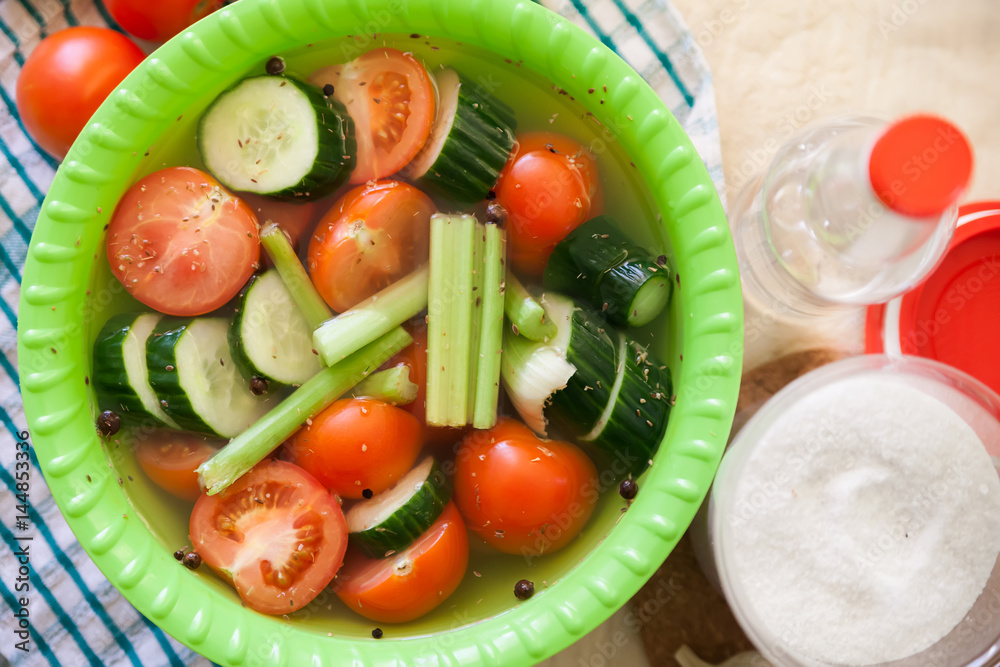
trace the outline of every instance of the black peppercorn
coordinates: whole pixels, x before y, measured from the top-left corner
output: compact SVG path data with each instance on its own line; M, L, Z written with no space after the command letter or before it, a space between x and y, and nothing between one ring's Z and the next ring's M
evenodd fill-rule
M377 639L381 639L383 636L383 631L379 628L374 628L376 629L373 629L371 635L372 633L373 638Z
M334 95L335 91L335 87L331 84L325 84L323 87L323 92L325 96L329 97Z
M249 390L255 395L259 396L267 392L269 384L267 380L262 377L254 375L249 382Z
M638 485L633 479L624 479L619 486L619 493L624 500L631 500L635 498L638 492Z
M184 555L182 562L187 569L195 570L202 564L202 560L199 554L193 551Z
M532 597L534 593L534 585L531 581L524 579L517 581L514 587L514 591L515 597L522 600L526 600Z
M115 434L119 431L121 424L121 419L116 413L110 410L105 410L98 416L97 423L98 431L104 436L111 436Z
M184 550L182 549L177 549L179 550L175 551L173 555L176 560L180 561L184 558L185 554Z
M493 200L487 205L485 218L487 223L502 226L505 224L508 215L506 209L498 202Z
M364 488L362 492L362 495L364 499L371 499L374 495L372 490L368 488Z
M281 75L285 70L285 62L281 57L273 56L267 62L265 68L268 75Z

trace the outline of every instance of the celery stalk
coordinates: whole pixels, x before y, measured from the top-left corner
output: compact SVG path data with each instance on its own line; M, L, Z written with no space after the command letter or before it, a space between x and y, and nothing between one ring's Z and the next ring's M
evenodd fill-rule
M511 322L514 333L525 337L532 341L543 342L551 338L556 334L557 328L547 317L541 305L528 291L512 272L508 270L506 277L504 304L504 311Z
M448 272L447 267L452 254L452 236L449 232L450 220L442 216L432 216L430 222L430 256L427 323L428 327L426 408L425 417L428 424L439 424L444 422L447 416L444 411L446 390L444 384L446 340L450 326L447 316L449 312L445 299L445 288Z
M428 305L428 266L424 265L412 273L325 323L313 332L313 344L323 360L329 366L336 364L360 348L374 336L379 336L388 332L417 314Z
M452 313L453 335L448 345L448 355L450 360L449 391L447 398L448 426L464 426L467 422L467 414L469 383L469 365L472 352L471 341L472 329L474 252L477 227L475 217L463 215L452 225L456 238L456 256L452 259L451 288L453 294Z
M412 337L399 326L375 340L368 338L369 343L336 366L323 369L250 427L198 467L199 482L209 495L220 493L265 457L306 422L347 392L386 361L412 342Z
M478 343L482 326L482 313L485 270L484 258L486 247L486 225L477 222L474 229L473 252L472 285L470 298L472 302L472 313L470 335L469 339L467 408L465 418L466 423L472 423L475 408L476 392L480 359Z
M260 232L260 239L265 251L273 262L281 278L293 299L305 318L311 329L315 329L334 315L316 289L283 230L275 223L269 221Z
M504 285L506 240L504 231L496 225L488 224L485 228L484 262L480 269L483 274L483 285L481 292L480 330L478 344L478 367L475 381L473 414L471 420L475 429L489 429L496 423L499 392L504 315Z
M394 367L374 373L363 380L353 389L352 394L357 397L367 397L398 405L405 405L413 402L418 395L419 387L410 379L410 367L404 363Z

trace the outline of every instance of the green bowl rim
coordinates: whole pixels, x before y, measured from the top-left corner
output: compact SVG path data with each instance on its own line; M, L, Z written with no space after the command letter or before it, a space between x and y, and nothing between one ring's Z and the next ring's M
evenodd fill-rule
M742 303L736 259L724 211L708 174L686 134L652 89L622 59L579 27L528 0L439 0L405 3L400 0L245 0L218 11L160 48L124 81L93 117L59 169L43 205L28 252L20 300L18 354L25 411L45 480L69 525L98 567L135 607L178 640L219 664L241 664L257 655L272 664L390 663L404 665L435 656L435 664L532 664L554 654L596 627L627 601L657 569L685 531L710 487L731 427L740 380L743 339ZM683 336L675 386L680 387L667 433L638 497L610 534L573 570L534 599L496 616L441 634L381 641L321 636L240 607L177 566L141 520L127 518L132 510L123 487L115 484L97 434L85 379L88 352L81 343L81 323L87 315L89 271L114 203L151 145L185 108L179 102L268 57L314 40L374 32L427 34L472 43L523 63L563 87L602 123L610 139L620 141L653 194L675 252ZM605 96L587 95L589 87L609 85ZM314 26L311 35L292 26Z

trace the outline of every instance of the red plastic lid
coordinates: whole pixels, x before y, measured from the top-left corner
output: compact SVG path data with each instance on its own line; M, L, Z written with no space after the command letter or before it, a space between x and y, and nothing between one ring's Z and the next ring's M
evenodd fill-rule
M1000 200L967 205L961 208L957 228L948 251L939 265L920 286L890 302L869 307L866 322L866 352L914 355L937 360L965 371L1000 393L1000 253Z
M959 129L946 120L931 115L916 115L894 122L875 143L869 161L870 181L877 196L890 208L899 213L914 217L925 217L938 215L956 202L966 187L971 175L973 158L969 142Z

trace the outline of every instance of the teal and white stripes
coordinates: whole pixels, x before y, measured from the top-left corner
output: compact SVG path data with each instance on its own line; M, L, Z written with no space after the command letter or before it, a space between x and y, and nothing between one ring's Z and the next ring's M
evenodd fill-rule
M104 7L93 0L0 0L0 509L0 538L5 546L13 543L14 471L14 442L25 425L16 366L16 331L21 272L40 205L59 163L39 149L27 134L14 105L15 80L26 57L43 36L72 25L111 25L111 18ZM15 651L9 638L0 644L0 652L12 665L175 667L211 664L171 638L133 608L104 578L71 533L45 486L36 460L32 458L30 531L32 555L31 654ZM543 4L583 26L620 54L652 85L687 129L721 192L721 160L711 77L694 41L676 12L662 0L542 0ZM5 556L0 574L0 597L7 608L17 606L10 559Z

